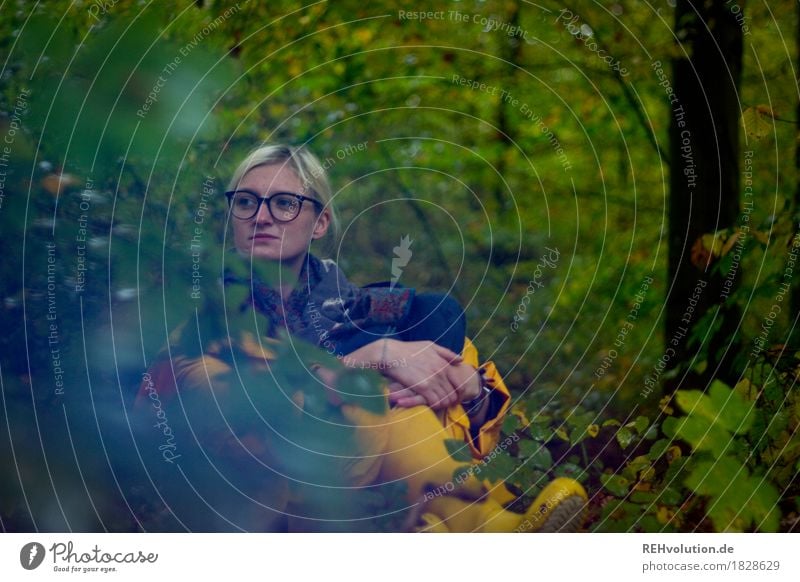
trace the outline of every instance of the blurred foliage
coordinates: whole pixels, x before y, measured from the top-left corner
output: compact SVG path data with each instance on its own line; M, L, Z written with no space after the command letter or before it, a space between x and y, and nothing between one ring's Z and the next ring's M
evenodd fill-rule
M152 449L144 450L127 412L145 370L179 325L194 322L204 303L194 297L193 265L201 264L203 297L209 297L229 255L222 190L238 160L259 141L307 143L329 168L345 229L329 253L357 283L390 279L393 246L409 235L414 253L400 280L406 286L450 291L466 307L469 331L485 358L495 360L515 394L515 415L505 427L523 438L486 466L491 478L506 479L526 503L552 475L569 475L584 481L593 497L593 530L788 530L797 521L797 417L792 374L796 348L787 339L794 314L787 308L777 315L762 355L747 357L779 290L792 234L796 89L792 69L795 8L791 3L749 4L742 94L744 149L752 153L752 232L734 268L735 232L711 233L698 242L696 258L739 278L733 294L696 325L692 339L698 357L671 372L685 389L660 406L658 392L642 397L642 386L663 353L662 307L669 285L665 272L669 164L652 145L665 149L671 109L652 62L680 58L682 46L673 37L671 3L594 3L440 2L443 20L400 19L398 10L420 10L418 3L319 2L300 9L292 2L179 1L164 7L130 0L108 3L59 0L33 5L19 0L0 7L0 133L8 146L0 204L0 240L6 256L0 264L0 358L4 419L12 428L1 432L0 516L5 530L237 529L211 510L184 524L152 492L176 477ZM734 304L743 310L737 338L742 378L734 390L751 409L749 429L720 424L708 415L727 410L719 385L706 401L694 393L706 387L692 383L708 358L707 333ZM579 16L582 29L630 72L621 78L566 28L561 9ZM366 491L373 514L395 511L396 491ZM285 399L245 407L285 421ZM489 23L516 23L525 34L511 35ZM241 508L234 497L217 501L232 516ZM298 381L290 357L279 382ZM743 499L756 500L750 513L731 513ZM721 486L732 476L743 485L735 494ZM195 499L177 494L169 502L195 507ZM200 337L214 337L210 320L198 326ZM337 414L318 393L321 416ZM374 388L374 378L360 378L364 395ZM396 529L392 521L363 529ZM449 17L451 9L467 16L464 22ZM470 89L466 80L497 90ZM227 488L209 480L209 492ZM704 415L687 403L703 402ZM671 417L676 403L686 416ZM554 248L560 259L547 265Z

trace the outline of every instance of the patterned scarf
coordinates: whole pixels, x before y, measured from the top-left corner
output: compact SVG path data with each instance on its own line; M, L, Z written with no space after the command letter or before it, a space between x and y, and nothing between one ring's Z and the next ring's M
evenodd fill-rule
M257 311L266 317L268 324L268 336L275 337L279 329L285 329L294 336L322 347L328 342L351 335L375 325L399 326L408 316L414 294L414 289L381 287L361 288L349 282L333 260L321 260L309 253L300 274L298 286L292 291L288 299L283 300L279 292L256 278L253 279L250 300ZM237 278L225 276L225 283L244 283Z

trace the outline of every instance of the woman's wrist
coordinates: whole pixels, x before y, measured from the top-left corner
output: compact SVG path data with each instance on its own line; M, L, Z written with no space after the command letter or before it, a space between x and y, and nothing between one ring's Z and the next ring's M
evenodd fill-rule
M462 405L466 408L473 408L477 409L482 408L482 405L487 398L491 391L484 379L483 374L481 369L476 369L475 376L477 379L477 391L462 399Z

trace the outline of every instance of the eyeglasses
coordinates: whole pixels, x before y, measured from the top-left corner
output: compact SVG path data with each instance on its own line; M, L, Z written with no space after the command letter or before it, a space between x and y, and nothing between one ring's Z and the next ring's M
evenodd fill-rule
M249 190L236 190L225 193L232 211L233 216L242 220L249 220L258 214L262 203L266 202L269 213L275 221L283 223L291 222L296 219L302 209L303 202L308 201L321 209L325 206L316 199L292 193L276 193L269 197L260 197L256 192Z

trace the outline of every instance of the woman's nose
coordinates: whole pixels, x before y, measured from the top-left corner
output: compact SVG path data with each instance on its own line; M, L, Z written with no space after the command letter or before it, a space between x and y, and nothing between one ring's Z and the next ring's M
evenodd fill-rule
M266 201L263 201L254 218L256 223L270 223L274 221L269 211L268 205Z

